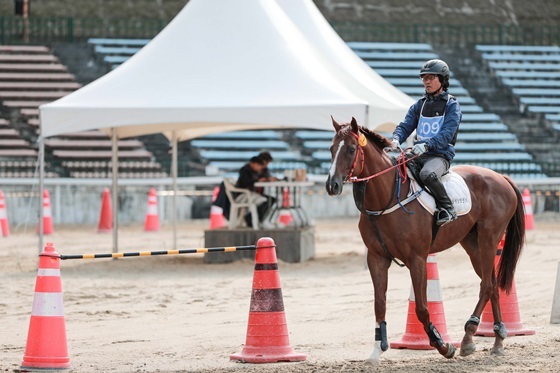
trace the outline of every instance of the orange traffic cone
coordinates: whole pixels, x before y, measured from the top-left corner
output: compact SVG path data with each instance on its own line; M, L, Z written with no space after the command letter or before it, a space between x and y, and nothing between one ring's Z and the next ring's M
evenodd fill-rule
M102 233L111 232L113 227L112 214L112 209L110 192L108 188L105 188L102 195L102 203L98 228L98 232Z
M283 192L282 205L282 209L280 210L279 217L278 221L285 226L287 226L291 223L293 222L293 217L289 209L291 207L289 191L287 187L284 187Z
M212 202L210 210L210 225L209 229L215 229L224 227L226 225L225 221L225 217L223 215L223 208L213 204L216 200L218 196L220 188L216 185L213 192Z
M48 235L54 233L53 223L52 218L52 212L50 200L50 194L46 188L43 192L43 234ZM37 228L37 233L39 233L39 225Z
M439 283L439 276L435 254L430 254L427 259L427 300L430 319L439 332L442 338L446 342L450 340L447 330L440 284ZM424 350L433 349L429 342L429 338L425 332L422 324L418 319L415 312L415 295L411 286L409 302L407 321L405 332L401 340L390 343L391 348L419 350ZM452 344L458 346L459 342L453 341Z
M525 229L528 230L533 230L534 228L534 216L533 212L531 196L528 188L523 189L523 200L525 211Z
M159 219L157 207L157 194L155 188L151 188L148 195L148 204L147 211L145 219L145 223L144 230L147 231L159 231Z
M535 330L525 328L521 321L518 303L515 281L512 284L512 288L509 294L502 290L499 290L500 304L502 319L507 331L507 336L531 335L535 334ZM483 311L480 324L475 335L491 337L495 336L493 328L493 322L494 320L492 311L491 302L489 301L486 305ZM499 243L495 259L495 269L498 266L504 243L505 235Z
M21 366L21 371L54 370L66 369L70 367L70 360L68 354L63 306L63 299L60 272L60 259L52 243L48 243L40 255L38 272L36 281L34 298L28 333L26 348Z
M269 237L258 239L255 260L255 265L246 341L244 348L240 353L231 355L229 360L252 363L264 363L302 361L306 360L306 355L296 353L290 345L286 320L274 241Z
M7 214L7 210L5 200L5 198L3 193L0 189L0 229L2 232L3 237L8 237L9 235L9 226Z

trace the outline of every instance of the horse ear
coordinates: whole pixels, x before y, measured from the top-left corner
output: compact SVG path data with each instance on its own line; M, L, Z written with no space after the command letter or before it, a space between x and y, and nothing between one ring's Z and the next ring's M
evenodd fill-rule
M359 126L355 118L353 116L351 122L352 131L357 134L359 133Z
M332 123L334 128L337 133L340 131L341 127L341 125L336 121L332 115L331 114Z

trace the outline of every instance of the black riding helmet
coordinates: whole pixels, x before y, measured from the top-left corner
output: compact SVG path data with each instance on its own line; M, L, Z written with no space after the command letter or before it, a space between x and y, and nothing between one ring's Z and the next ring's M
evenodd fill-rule
M447 90L449 86L449 81L450 73L448 65L443 61L439 59L435 59L425 62L421 68L419 73L420 77L429 74L433 74L438 76L444 90Z

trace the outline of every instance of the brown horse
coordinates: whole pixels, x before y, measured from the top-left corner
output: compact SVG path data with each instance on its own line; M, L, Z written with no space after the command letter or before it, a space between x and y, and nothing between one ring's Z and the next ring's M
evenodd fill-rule
M472 205L470 212L438 230L433 230L433 216L422 207L417 200L386 214L378 215L406 199L410 181L406 181L400 189L395 186L400 180L391 159L383 150L391 144L386 138L358 125L353 117L351 123L340 125L333 118L333 125L336 131L331 148L332 160L326 186L329 195L340 195L344 183L380 173L376 178L354 184L354 195L360 211L359 229L364 243L367 247L367 261L374 288L374 308L376 319L375 347L367 362L378 362L382 352L388 348L385 317L388 270L392 261L401 260L410 272L416 304L415 312L429 338L431 345L447 358L454 357L455 347L450 343L445 343L431 322L427 304L427 277L426 262L429 254L440 252L460 243L469 256L474 270L481 279L479 300L466 324L460 352L464 356L471 354L476 348L472 338L476 331L485 305L490 299L494 320L495 343L490 353L503 355L503 341L507 334L501 315L498 288L510 291L516 266L525 239L524 209L521 194L509 178L487 169L473 166L457 166L452 169L464 178L470 190ZM494 261L498 244L505 231L507 235L496 276L494 269ZM365 189L361 194L356 192L360 185Z

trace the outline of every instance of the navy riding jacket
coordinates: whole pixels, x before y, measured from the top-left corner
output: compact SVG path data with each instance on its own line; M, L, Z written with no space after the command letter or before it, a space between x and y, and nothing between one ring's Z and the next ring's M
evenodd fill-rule
M444 92L434 97L432 97L426 94L409 108L408 112L404 120L398 125L393 133L393 138L397 138L400 143L404 142L418 126L422 105L424 104L422 115L426 117L432 117L444 115L444 121L441 129L438 134L431 138L420 142L426 142L428 146L428 150L426 154L431 155L444 156L450 163L455 155L455 151L454 146L462 116L458 101L446 91Z

